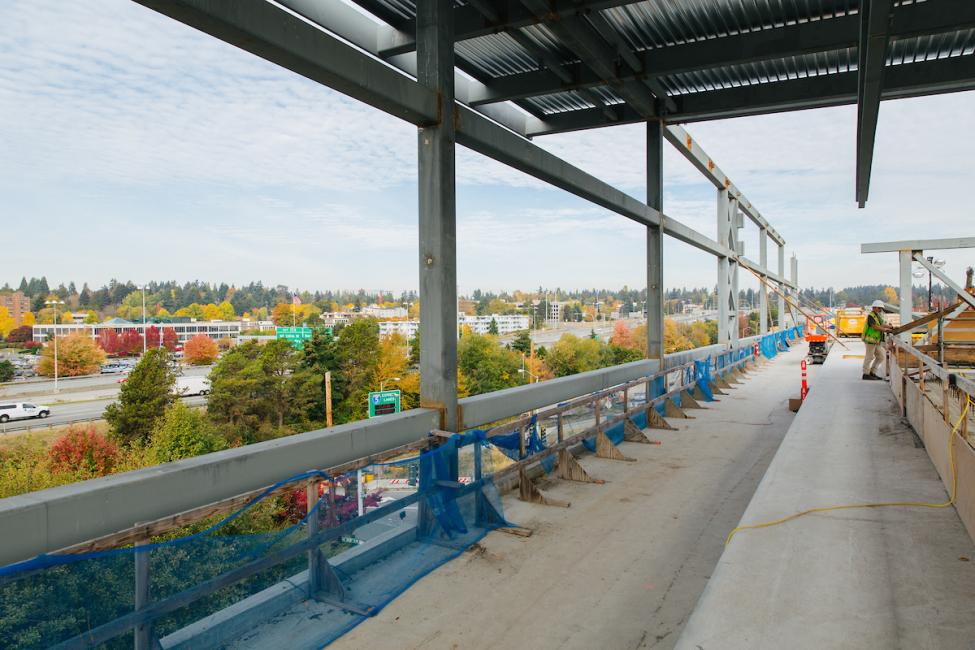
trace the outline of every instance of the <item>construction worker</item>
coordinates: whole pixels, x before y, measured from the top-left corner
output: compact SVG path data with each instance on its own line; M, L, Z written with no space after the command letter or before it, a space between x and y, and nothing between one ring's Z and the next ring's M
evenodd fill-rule
M864 359L862 380L879 380L884 379L874 373L885 357L883 347L883 334L894 329L884 323L884 302L876 299L872 304L866 319L862 336L866 349Z

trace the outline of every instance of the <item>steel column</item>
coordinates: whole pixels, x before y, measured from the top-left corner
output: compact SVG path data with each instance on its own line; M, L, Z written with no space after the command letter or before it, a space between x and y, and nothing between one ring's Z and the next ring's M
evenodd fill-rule
M717 256L717 292L718 314L718 344L727 347L732 342L730 321L732 312L730 258L726 256ZM733 242L731 238L731 232L732 224L728 189L718 189L717 194L717 238L719 245L727 247L732 250Z
M768 317L768 289L766 283L768 280L768 276L763 276L765 282L761 283L760 292L760 334L764 335L768 333L769 320ZM760 249L760 264L764 270L768 266L768 257L767 252L768 234L766 228L761 228L760 233L759 247Z
M888 45L893 0L864 0L860 5L860 35L858 51L859 59L858 64L856 178L856 200L860 208L864 207L868 197L877 124L882 93L884 70Z
M647 294L646 298L648 359L657 359L663 369L664 349L663 334L664 328L663 297L663 233L661 227L648 224L646 228L647 240ZM663 124L659 121L647 121L647 205L662 213L663 187Z
M423 407L441 409L444 430L457 431L457 299L456 274L455 126L453 25L451 0L421 0L417 6L417 53L418 81L438 95L440 123L432 126L421 126L418 131L419 175L419 239L421 348L420 357L420 402Z
M798 306L799 302L798 271L798 261L794 253L790 259L791 265L791 279L794 289L794 304ZM798 325L799 321L799 314L794 305L789 307L792 315L793 325Z
M731 320L729 332L731 336L730 343L735 346L740 337L739 324L740 288L739 281L740 265L737 258L731 258L729 262L730 280L731 284L730 291L730 302ZM743 215L739 210L739 202L737 198L732 198L729 203L730 228L729 233L729 246L739 256L743 255L743 247L740 242L739 229L743 227Z
M899 272L900 286L899 295L901 324L909 323L913 319L912 315L913 309L913 297L912 293L913 287L912 271L913 259L913 252L910 250L901 250L899 253ZM901 340L907 343L911 341L911 332L905 332L900 335Z
M779 283L778 306L778 326L780 330L785 329L786 325L785 316L786 310L785 293L789 290L781 280ZM778 247L778 272L779 278L784 280L785 276L785 248L783 244Z

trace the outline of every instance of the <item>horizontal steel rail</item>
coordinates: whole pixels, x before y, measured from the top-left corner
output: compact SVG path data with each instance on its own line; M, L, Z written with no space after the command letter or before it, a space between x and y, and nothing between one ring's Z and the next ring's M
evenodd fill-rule
M961 374L948 371L935 359L914 348L911 344L905 342L894 336L888 336L887 341L894 349L902 351L912 356L919 361L922 367L942 381L954 385L971 396L975 397L975 382Z

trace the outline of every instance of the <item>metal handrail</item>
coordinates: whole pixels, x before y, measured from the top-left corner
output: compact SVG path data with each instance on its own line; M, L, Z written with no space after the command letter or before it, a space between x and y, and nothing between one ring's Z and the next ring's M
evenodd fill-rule
M975 382L958 373L954 373L947 370L935 359L918 350L911 345L894 336L888 335L887 340L895 349L904 351L914 357L930 372L940 380L956 386L971 396L975 396Z

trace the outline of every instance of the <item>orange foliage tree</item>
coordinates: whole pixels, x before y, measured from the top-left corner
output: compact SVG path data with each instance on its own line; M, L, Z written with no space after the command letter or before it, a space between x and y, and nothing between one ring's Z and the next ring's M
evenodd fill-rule
M206 365L211 363L217 358L219 351L218 344L211 338L204 334L198 334L185 343L184 348L184 357L187 362L193 365Z
M58 337L58 344L57 367L59 376L64 377L85 375L97 372L106 358L106 354L92 338L83 332L76 332L64 337ZM55 361L54 356L54 343L50 342L44 348L38 370L39 375L50 377L54 375Z
M119 453L117 447L103 435L98 432L93 424L69 426L66 433L55 441L48 451L48 456L52 471L59 473L82 472L92 475L102 476L111 472L118 460Z

